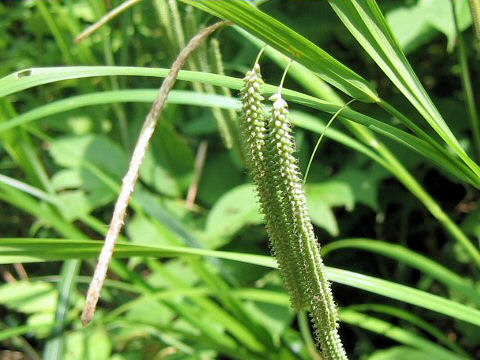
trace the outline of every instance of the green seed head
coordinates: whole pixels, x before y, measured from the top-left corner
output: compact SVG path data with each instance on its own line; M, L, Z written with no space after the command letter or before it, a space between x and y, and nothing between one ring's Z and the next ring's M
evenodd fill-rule
M284 283L291 296L292 305L296 310L309 307L317 340L320 344L325 359L346 359L345 351L338 335L338 320L336 308L320 254L320 248L314 234L307 207L307 201L297 160L295 156L296 147L291 124L288 117L288 105L279 92L270 97L273 104L270 116L266 120L261 89L263 83L260 72L260 68L257 63L253 69L246 74L242 91L242 113L240 125L244 146L245 159L253 177L273 252L277 260Z
M338 316L330 286L325 274L325 267L320 256L320 247L314 234L307 206L307 200L304 189L303 182L295 155L296 147L289 118L288 105L278 92L269 98L273 103L271 117L267 125L267 146L272 165L276 167L274 181L279 196L283 214L288 221L288 227L287 231L290 244L294 251L291 257L295 263L293 272L298 275L297 281L301 282L301 287L304 291L303 300L309 306L315 330L316 339L320 344L326 358L331 359L346 359L346 355L338 333Z

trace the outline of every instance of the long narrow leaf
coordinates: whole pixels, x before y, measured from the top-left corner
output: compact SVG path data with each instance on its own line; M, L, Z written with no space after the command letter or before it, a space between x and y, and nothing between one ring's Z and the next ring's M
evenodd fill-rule
M0 95L10 93L55 81L77 78L100 76L125 75L134 76L166 76L168 69L158 69L123 67L67 67L61 68L26 69L22 72L28 72L28 76L20 76L21 71L0 79ZM445 152L438 153L439 144L435 149L425 142L389 125L346 108L342 113L343 117L369 127L384 134L396 134L394 139L410 147L464 181L480 187L480 179L464 165L454 159ZM197 81L213 85L224 86L235 89L239 89L242 83L240 79L213 74L187 71L182 71L179 76L180 80ZM284 94L288 100L331 113L338 111L340 106L297 92L285 89ZM266 85L264 89L266 95L274 94L277 90L276 86ZM0 125L0 132L10 128L15 123L7 122ZM86 101L89 98L79 98L79 102ZM15 120L21 122L26 120L22 119ZM434 143L434 139L430 139L430 143ZM43 112L49 109L42 109Z
M402 263L409 265L417 269L430 276L449 287L458 291L470 299L480 304L480 294L471 283L466 280L449 269L426 257L408 249L402 246L374 240L364 239L351 239L347 240L341 240L330 243L323 247L322 252L325 256L332 251L336 250L352 248L357 249L361 249L381 254L395 259Z
M437 133L479 177L480 175L480 167L469 158L444 120L428 95L396 41L377 3L373 0L353 0L349 1L339 0L328 0L339 17L352 34L372 58Z
M458 354L453 353L430 341L417 334L393 325L387 322L374 317L346 309L340 312L340 317L342 321L377 333L395 340L401 343L411 346L420 350L424 353L429 354L433 359L444 360L454 360L465 359Z
M353 97L366 102L376 102L378 98L373 86L360 76L307 39L279 21L244 1L191 0L181 0L184 2L219 17L232 21L259 38L269 45L318 74L321 78Z
M397 284L365 275L340 269L328 268L327 275L330 280L335 282L422 307L480 326L480 311L464 305L406 286ZM103 243L102 241L53 239L41 239L13 238L11 239L0 239L0 264L23 262L35 262L54 261L70 259L84 259L97 257ZM129 258L134 256L157 257L198 256L215 257L273 268L277 267L274 259L267 256L184 247L160 246L141 246L119 243L114 254L116 258Z

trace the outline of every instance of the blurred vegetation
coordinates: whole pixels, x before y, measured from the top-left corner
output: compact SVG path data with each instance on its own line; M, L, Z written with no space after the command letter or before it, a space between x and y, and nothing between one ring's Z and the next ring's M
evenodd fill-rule
M53 82L0 97L0 236L25 242L52 237L60 241L29 250L32 257L40 249L55 262L29 261L27 254L2 258L0 296L0 358L39 359L318 359L306 314L293 312L276 270L250 263L241 254L269 255L269 245L249 177L238 149L225 147L226 126L236 122L235 103L216 96L228 96L230 89L179 80L154 136L127 219L123 241L145 247L185 247L229 252L237 261L215 257L179 256L181 252L157 251L153 257L142 257L151 250L114 260L94 323L83 329L79 317L99 246L81 242L75 245L74 240L103 239L118 190L129 163L130 154L162 78L147 76L98 76ZM359 151L335 141L337 134L355 139L343 122L335 119L318 149L306 185L310 211L317 235L326 251L325 264L443 297L472 310L471 323L438 308L391 297L380 287L377 294L350 286L333 284L334 296L341 309L341 336L351 359L480 358L479 303L479 270L468 254L416 196L399 181L397 175ZM28 68L67 66L124 66L168 69L185 42L203 26L215 17L181 2L161 0L144 1L131 8L75 46L74 37L122 1L19 1L0 3L0 78ZM457 54L458 40L449 0L382 0L379 4L395 36L424 87L464 149L476 160L473 136L462 85L462 68ZM261 3L260 9L290 27L375 85L378 94L425 130L425 122L347 30L326 1L271 1ZM478 249L480 236L479 190L387 136L378 136ZM259 48L238 28L228 27L215 34L187 65L188 70L222 73L213 57L219 45L226 75L240 79L255 61ZM333 115L290 103L302 172L305 168L324 126ZM467 0L457 0L456 7L473 85L474 100L478 99L479 53ZM357 101L350 107L383 122L402 128L399 121L379 107ZM277 86L284 69L267 53L261 61L263 75L268 83ZM318 95L293 76L287 76L285 88ZM91 106L76 105L77 96L91 94L98 102ZM195 160L202 146L208 146L199 179ZM20 116L30 116L34 119L19 126L1 127ZM450 279L428 267L438 264L454 273ZM191 186L199 186L193 205L186 197ZM340 239L357 238L358 242L342 246ZM122 90L146 90L141 93L122 94ZM1 252L15 247L7 241ZM72 240L70 249L60 238ZM384 250L375 249L375 244L386 245ZM72 99L62 108L59 101Z

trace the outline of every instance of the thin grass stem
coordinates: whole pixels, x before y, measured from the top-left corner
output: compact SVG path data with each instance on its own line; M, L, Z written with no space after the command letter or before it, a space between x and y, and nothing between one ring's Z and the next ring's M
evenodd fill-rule
M455 6L455 0L451 0L452 13L454 21L456 34L458 41L458 55L460 67L460 74L462 81L464 95L471 124L471 128L473 135L473 146L478 159L480 159L480 123L474 97L469 68L466 47L464 39L458 23L458 17Z
M116 241L123 227L128 205L135 188L141 166L159 118L165 106L169 93L176 81L179 72L193 51L211 34L220 28L230 23L226 21L221 21L210 26L204 29L191 39L187 46L182 50L173 64L170 72L163 82L156 100L153 105L146 119L140 134L132 156L129 168L122 182L122 187L115 205L114 211L108 232L105 239L105 243L100 254L97 266L92 281L88 290L86 302L82 316L82 322L86 325L92 320L113 252Z
M349 105L357 99L351 99L351 100L342 106L331 118L326 125L319 138L315 146L307 166L304 177L303 182L305 184L314 158L320 144L327 130L340 113Z
M117 7L113 9L96 22L88 27L77 36L74 41L77 44L81 42L87 38L99 29L104 25L131 7L143 0L127 0Z

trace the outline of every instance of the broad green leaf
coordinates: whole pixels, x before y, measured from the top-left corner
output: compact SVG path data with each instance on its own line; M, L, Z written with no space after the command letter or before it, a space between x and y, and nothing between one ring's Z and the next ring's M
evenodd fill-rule
M3 284L0 288L0 303L4 306L16 311L28 314L31 314L39 312L48 312L53 314L55 310L58 294L54 286L50 283L42 282L19 281L17 282Z
M328 232L333 236L339 236L339 231L338 224L335 217L334 213L330 207L324 203L320 202L313 202L310 200L308 200L308 207L310 216L313 223L321 228L325 229Z
M325 183L308 184L306 188L309 212L313 223L318 226L323 228L329 232L332 236L338 236L339 232L338 225L331 207L343 206L350 212L354 206L354 199L352 190L349 185L341 182L330 181Z
M232 153L224 152L220 152L217 150L208 152L202 175L198 188L198 199L201 204L211 207L217 202L224 193L243 183L244 179L244 171L239 165L234 163L234 159Z
M267 304L259 302L248 302L246 306L249 312L258 322L263 324L275 341L280 341L280 337L291 324L294 317L294 313L288 302L282 306L275 305L271 303Z
M162 167L169 172L171 176L180 177L190 173L193 168L194 156L192 149L188 145L186 139L182 138L182 137L172 124L165 121L160 121L156 130L156 136L152 138L151 149L152 155L158 165Z
M343 206L349 211L353 210L355 201L351 186L340 181L328 181L321 183L312 183L307 185L306 188L307 194L310 200L314 202L316 201L321 202L331 207Z
M94 204L92 204L85 192L82 190L70 190L68 191L64 191L60 193L56 196L56 203L61 210L62 216L64 216L67 221L73 221L78 219L90 213L93 209Z
M348 286L353 287L425 308L475 325L480 326L480 311L471 307L422 291L406 286L354 272L327 267L327 275L330 280ZM0 240L0 264L23 262L34 262L55 261L67 259L83 259L97 257L103 244L101 241L52 239L25 239L5 238ZM200 256L215 257L258 265L272 268L276 267L274 259L267 256L184 247L162 246L149 247L118 243L114 253L115 258L129 258L134 256L157 257Z
M117 177L121 177L127 169L127 158L120 147L107 137L99 135L86 135L82 136L68 136L56 138L51 147L50 152L52 156L58 165L69 168L81 168L84 161L88 161L103 169L107 173Z
M59 296L57 290L53 284L41 281L35 281L33 282L25 280L5 284L0 287L0 304L10 310L25 314L27 317L25 322L27 326L35 332L38 338L46 337L50 335L50 327L44 324L53 324ZM7 336L8 332L3 335ZM0 333L0 338L3 336Z
M419 3L420 7L424 8L424 12L428 14L427 18L431 26L446 35L448 42L448 49L452 51L457 34L456 35L455 25L452 12L452 4L448 1L439 1L439 2L427 0L420 0ZM472 20L468 0L456 0L453 2L458 19L458 25L461 32L472 24Z
M399 6L388 13L386 17L393 33L405 53L412 51L430 39L439 31L448 37L448 46L451 51L456 37L454 21L450 1L442 1L420 0L413 5L399 4ZM464 30L470 26L472 21L468 5L468 0L456 0L454 2L458 16L460 30Z
M150 246L163 245L171 245L178 244L178 239L172 236L171 232L163 230L162 226L155 224L151 219L140 213L136 213L129 221L126 227L127 233L133 244Z
M428 12L425 11L425 7L417 6L421 3L418 3L412 6L409 6L405 4L400 5L386 14L386 18L393 34L404 52L407 54L425 43L437 33L430 25L428 19ZM410 20L415 19L415 21Z
M182 193L176 177L164 167L157 162L153 154L153 150L148 150L140 171L140 176L141 180L159 193L175 198L179 198Z
M109 335L105 329L101 327L97 327L92 331L87 336L85 347L86 358L94 360L108 360L112 351L113 345L111 339Z
M81 173L74 169L63 169L65 170L60 170L53 174L51 181L54 190L58 192L68 189L74 188L78 188L82 186L82 179L80 174Z
M232 21L279 51L318 74L321 78L353 97L366 102L374 102L378 100L377 95L371 84L350 69L345 66L310 41L279 21L244 1L188 0L181 1L219 17Z
M106 330L98 326L88 331L75 331L69 334L66 338L66 347L65 358L76 360L90 359L95 360L106 360L110 359L110 355L113 347L109 334L107 334Z
M371 166L367 169L361 170L354 168L346 168L333 177L334 181L342 182L349 185L354 197L354 201L368 206L375 210L378 210L378 191L381 181L387 177L388 173L380 167L376 166Z
M81 189L88 192L87 198L89 205L93 208L107 203L113 199L116 194L95 174L85 168L85 163L87 162L102 170L111 177L117 179L121 179L126 171L128 165L128 161L122 149L108 138L100 135L86 135L82 136L75 136L57 137L53 142L50 149L51 154L57 164L71 170L78 172L76 176L80 178L81 182Z

